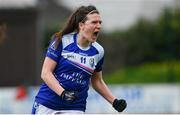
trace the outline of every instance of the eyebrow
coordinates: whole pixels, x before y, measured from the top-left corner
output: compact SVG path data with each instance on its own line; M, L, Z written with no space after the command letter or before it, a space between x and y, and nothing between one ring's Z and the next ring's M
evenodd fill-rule
M102 20L96 21L98 20L94 20L91 22L98 22L102 23Z

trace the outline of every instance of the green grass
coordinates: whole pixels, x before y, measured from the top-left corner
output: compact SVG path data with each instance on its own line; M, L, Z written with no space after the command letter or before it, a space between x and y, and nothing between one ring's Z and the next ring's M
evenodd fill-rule
M112 73L105 76L104 79L106 83L115 84L133 83L180 83L180 62L178 61L174 61L172 62L154 63L147 63L137 66L133 67L129 67L118 70Z

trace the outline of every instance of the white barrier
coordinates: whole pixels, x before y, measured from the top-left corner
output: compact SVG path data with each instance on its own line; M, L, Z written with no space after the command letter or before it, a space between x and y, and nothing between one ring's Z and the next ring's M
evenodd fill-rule
M118 97L126 99L128 104L127 109L123 112L126 113L164 113L180 113L180 85L130 85L120 86L116 85L118 86L110 86L110 88L113 94ZM113 109L112 109L111 105L103 99L95 92L91 89L90 90L90 94L88 99L87 110L88 113L118 113Z
M152 84L154 85L113 85L109 86L110 89L115 96L126 99L128 104L127 109L122 113L135 113L133 114L142 113L167 113L165 114L172 113L180 113L180 85L156 85ZM17 99L17 88L0 88L0 114L4 114L9 113L7 114L16 113L14 114L23 113L30 113L34 99L34 97L39 89L36 87L30 87L28 88L27 89L27 96L23 97L24 98ZM87 108L86 113L117 113L107 101L106 101L98 94L91 88L90 87L87 103Z

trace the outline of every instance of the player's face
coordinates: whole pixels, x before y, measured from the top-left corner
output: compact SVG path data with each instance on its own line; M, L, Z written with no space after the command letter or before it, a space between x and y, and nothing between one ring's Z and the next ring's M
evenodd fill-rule
M101 22L102 22L99 14L95 13L91 14L90 13L87 17L87 20L83 23L82 24L80 28L80 33L81 31L82 36L90 42L95 42L97 39L99 32L101 28Z

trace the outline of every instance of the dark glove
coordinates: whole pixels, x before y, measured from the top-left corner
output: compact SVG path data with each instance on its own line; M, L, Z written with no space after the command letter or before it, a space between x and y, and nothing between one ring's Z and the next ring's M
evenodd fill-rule
M112 105L116 111L117 109L118 112L122 112L127 106L127 104L125 100L121 99L120 100L116 99L115 99Z
M62 100L64 100L68 103L73 103L76 99L78 95L78 92L76 91L66 91L64 90L61 95Z

